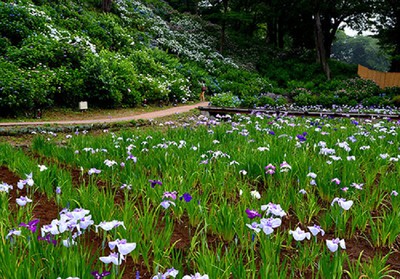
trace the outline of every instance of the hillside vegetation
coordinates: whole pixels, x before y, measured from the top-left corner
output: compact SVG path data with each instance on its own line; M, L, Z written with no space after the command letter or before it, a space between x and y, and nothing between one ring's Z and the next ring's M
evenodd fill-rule
M0 40L0 115L22 115L40 108L57 107L77 107L78 101L87 100L91 107L110 108L133 107L143 103L174 102L185 102L198 99L202 81L208 86L208 94L224 93L223 97L240 98L242 105L251 107L277 102L281 104L296 97L299 89L309 90L308 94L313 94L306 103L314 104L319 94L328 95L326 105L332 105L335 91L345 86L341 80L355 75L355 67L331 61L333 76L337 78L327 82L318 64L313 64L313 54L294 50L278 52L256 43L245 46L239 44L244 39L237 39L237 34L231 30L227 35L226 57L217 51L219 26L203 20L199 16L178 12L162 1L150 1L114 0L110 13L101 11L101 1L73 1L19 0L0 4L1 35ZM264 103L260 103L260 95L270 92L289 98L261 98ZM345 96L341 103L347 103L349 98Z

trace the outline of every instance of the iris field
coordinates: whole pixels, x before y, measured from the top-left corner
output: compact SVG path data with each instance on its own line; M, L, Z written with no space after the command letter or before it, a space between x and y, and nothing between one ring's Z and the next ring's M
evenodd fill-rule
M29 148L21 149L6 143L0 144L0 255L0 278L244 278L400 278L400 235L399 131L400 123L386 119L361 120L342 118L299 118L260 114L248 115L218 116L214 119L198 116L156 124L151 127L113 132L105 130L96 135L79 130L69 135L44 132L35 136Z

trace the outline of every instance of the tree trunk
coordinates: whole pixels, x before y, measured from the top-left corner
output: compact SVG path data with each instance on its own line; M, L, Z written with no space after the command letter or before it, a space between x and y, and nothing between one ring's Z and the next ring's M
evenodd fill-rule
M226 22L226 18L225 18L227 13L228 7L228 0L223 0L223 16L221 26L221 30L220 47L220 51L221 55L224 49L225 44L225 40Z
M399 8L395 14L395 17L396 23L393 29L397 31L393 34L396 34L394 38L392 40L394 41L395 47L394 51L392 54L392 58L391 63L390 72L400 72L400 10ZM394 5L396 4L392 3L394 9Z
M107 13L111 11L111 8L112 0L102 0L102 7L103 11Z
M315 25L315 38L318 62L320 63L327 78L329 81L331 78L331 74L329 66L327 60L326 51L324 42L324 38L321 25L321 21L319 11L318 11L314 13Z
M281 17L278 17L277 24L277 43L279 48L282 49L284 48L284 37L283 26L282 22Z

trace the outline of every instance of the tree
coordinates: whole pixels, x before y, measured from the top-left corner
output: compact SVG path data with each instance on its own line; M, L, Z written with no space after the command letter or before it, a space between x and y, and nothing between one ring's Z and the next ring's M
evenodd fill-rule
M391 55L391 64L390 71L396 72L400 72L400 2L397 0L380 0L377 10L378 16L376 24L379 31L378 37L381 41L384 47L388 50Z
M317 58L321 65L328 79L330 79L330 74L329 65L327 64L327 60L331 55L332 45L337 31L342 22L354 22L351 24L356 24L360 25L367 20L368 15L372 13L374 5L374 0L342 0L338 1L330 0L314 0L314 5L312 6L315 24L315 38L317 54Z
M112 1L113 0L102 0L102 10L107 13L111 11Z
M348 36L342 31L338 31L337 38L333 44L332 51L332 58L338 59L338 60L352 64L360 64L369 68L374 69L380 71L387 71L390 66L389 56L379 45L379 39L368 36L360 36L352 37Z

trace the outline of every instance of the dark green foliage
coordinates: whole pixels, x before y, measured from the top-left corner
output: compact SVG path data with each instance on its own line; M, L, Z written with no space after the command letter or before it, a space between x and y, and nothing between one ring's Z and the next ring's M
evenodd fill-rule
M389 98L385 98L380 96L371 96L373 97L364 98L366 99L362 100L362 105L369 107L382 106L388 105L390 104L390 100Z
M82 71L84 79L85 89L86 92L91 92L87 99L93 104L102 107L108 108L126 106L132 106L141 102L141 97L137 90L139 89L140 85L136 78L136 74L131 64L128 60L116 60L116 54L107 51L103 51L98 55L89 55L83 63Z
M145 99L150 103L167 102L184 102L198 99L202 81L207 85L206 97L221 93L212 99L220 105L248 107L285 104L287 99L278 95L296 99L297 103L312 104L322 99L328 106L340 102L345 103L353 100L357 102L369 96L377 96L376 92L372 94L359 93L360 89L347 89L339 80L355 76L356 68L336 61L330 61L334 80L327 82L319 64L315 63L315 52L307 48L308 43L302 42L302 38L284 38L287 49L269 48L265 43L267 27L271 22L264 15L269 14L276 20L279 15L273 15L264 2L255 1L244 7L242 2L226 1L231 9L224 12L217 10L223 6L217 3L209 13L204 7L196 11L205 13L203 19L200 15L181 14L171 8L167 2L154 0L136 1L114 1L109 13L102 12L101 1L19 0L17 4L0 2L0 55L5 58L1 60L0 87L0 106L2 114L17 114L29 110L51 106L69 107L76 108L79 101L90 101L90 106L109 108L137 106ZM221 22L227 23L223 53L232 55L233 60L216 52L220 47ZM206 15L216 14L220 17L213 20L219 24L203 21ZM341 89L355 91L344 95L332 94ZM284 1L279 9L292 8L290 1ZM196 12L186 6L187 11ZM398 93L386 93L391 96Z
M398 96L394 96L391 101L391 105L392 104L397 107L400 107L400 95L396 95Z
M268 96L264 95L260 96L259 99L258 106L271 106L275 105L275 100L272 98Z
M69 107L76 108L79 102L88 100L89 96L88 91L84 90L85 87L84 78L80 69L69 69L65 67L61 67L54 70L55 74L53 77L52 82L54 90L54 102L56 106L63 107Z
M54 92L54 88L50 81L54 74L49 69L43 68L38 68L30 70L22 70L11 63L0 59L0 113L2 116L7 115L30 115L35 109L53 106L53 99L52 92Z
M0 33L1 37L5 37L14 45L19 45L22 40L39 32L44 30L47 21L46 17L41 14L38 15L21 5L13 3L8 3L0 2Z
M386 88L382 90L382 93L381 91L382 96L392 98L390 97L394 97L400 95L400 87L386 87Z
M316 96L311 94L311 92L305 89L301 90L298 89L299 93L295 96L294 95L293 99L296 105L301 106L306 106L315 105L317 104L317 100Z
M222 107L239 107L241 104L241 102L239 98L231 93L220 93L222 94L217 94L212 97L211 97L210 101L213 106Z
M359 78L352 79L346 80L342 82L341 89L336 91L336 94L340 97L346 96L354 100L359 103L363 101L364 99L379 95L380 91L379 87L372 81Z
M246 96L241 99L241 103L240 106L244 108L254 108L258 106L259 102L259 100L257 96Z
M21 47L12 47L8 48L7 55L10 61L12 61L20 67L34 67L38 65L44 65L53 68L64 66L72 68L78 68L85 55L86 50L79 45L80 44L69 43L50 38L50 37L41 34L39 35L30 37L23 41Z

